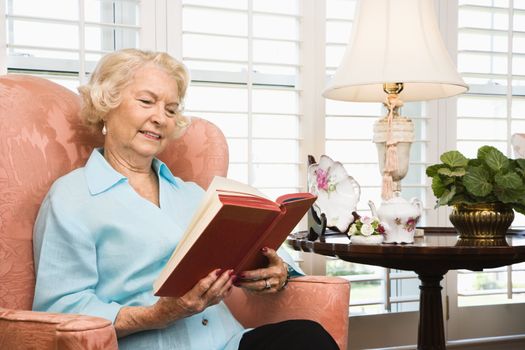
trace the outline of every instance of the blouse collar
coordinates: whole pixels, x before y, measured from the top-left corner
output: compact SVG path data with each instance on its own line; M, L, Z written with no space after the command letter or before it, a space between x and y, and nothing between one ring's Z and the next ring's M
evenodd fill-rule
M106 191L121 182L124 182L128 180L125 176L121 174L112 167L103 156L103 147L94 149L85 166L85 172L89 190L92 195L96 195ZM174 176L173 175L165 163L154 157L152 166L160 180L161 177L177 187L179 186L178 181L182 181Z

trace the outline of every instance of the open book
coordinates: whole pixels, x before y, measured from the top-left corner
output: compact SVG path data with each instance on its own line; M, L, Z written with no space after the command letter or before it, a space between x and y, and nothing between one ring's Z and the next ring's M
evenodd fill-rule
M283 195L273 201L251 186L221 177L215 177L210 185L176 249L160 274L154 283L154 293L158 296L181 296L188 292L198 281L215 269L233 269L235 273L267 266L267 259L261 252L262 247L278 248L312 205L316 197L309 193L296 193Z

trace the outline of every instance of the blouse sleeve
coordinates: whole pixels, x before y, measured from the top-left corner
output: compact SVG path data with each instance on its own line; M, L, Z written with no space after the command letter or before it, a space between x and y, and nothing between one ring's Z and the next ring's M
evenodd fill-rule
M64 313L77 313L105 318L113 322L121 308L120 304L107 300L102 300L96 295L95 290L99 278L97 268L96 243L94 236L78 221L78 216L70 212L67 201L59 200L48 193L42 204L34 228L34 247L36 282L33 310Z

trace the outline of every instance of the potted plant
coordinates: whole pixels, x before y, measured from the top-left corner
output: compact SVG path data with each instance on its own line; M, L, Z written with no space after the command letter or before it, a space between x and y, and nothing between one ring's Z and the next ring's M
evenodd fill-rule
M495 148L490 146L484 146L478 149L477 158L471 159L467 158L458 151L451 151L443 153L440 158L442 163L431 165L426 170L426 175L432 178L432 190L437 199L436 207L446 205L454 207L449 219L463 238L502 239L514 218L513 209L520 213L525 214L525 159L511 159Z

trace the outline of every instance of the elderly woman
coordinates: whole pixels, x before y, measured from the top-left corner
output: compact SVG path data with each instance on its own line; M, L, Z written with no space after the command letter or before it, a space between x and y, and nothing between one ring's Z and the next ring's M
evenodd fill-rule
M34 229L34 248L37 279L33 309L43 311L77 313L103 317L113 322L122 349L337 349L335 342L321 326L311 321L298 320L268 325L254 329L244 329L234 318L222 301L234 285L255 293L277 293L286 285L288 265L294 264L285 253L262 249L269 262L266 268L243 272L242 277L233 275L231 270L222 271L219 266L196 284L188 293L179 298L153 296L152 284L177 245L204 192L196 184L176 178L156 156L178 135L187 123L180 113L188 82L188 74L183 65L165 53L156 53L127 49L105 56L94 71L88 84L79 89L83 100L82 115L86 122L105 136L104 147L93 151L85 166L75 170L56 181L43 201Z

